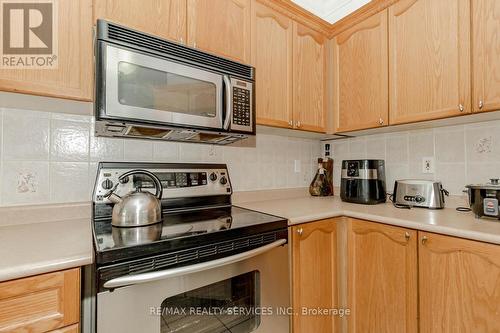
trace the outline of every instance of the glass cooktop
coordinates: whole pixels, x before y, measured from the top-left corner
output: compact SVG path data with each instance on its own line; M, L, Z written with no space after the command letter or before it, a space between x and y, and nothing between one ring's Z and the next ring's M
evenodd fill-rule
M138 258L155 254L181 250L204 245L278 230L287 228L287 219L234 206L228 207L169 213L164 213L162 222L148 226L123 228L111 226L111 219L95 220L94 225L94 239L96 250L96 263L109 263Z

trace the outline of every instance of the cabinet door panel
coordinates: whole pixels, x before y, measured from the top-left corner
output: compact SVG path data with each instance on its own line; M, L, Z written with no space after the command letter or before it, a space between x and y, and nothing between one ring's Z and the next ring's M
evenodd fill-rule
M348 240L348 306L351 311L348 321L349 332L417 332L417 231L364 221L350 219L349 223Z
M296 314L293 318L293 333L307 333L311 332L332 333L335 327L335 316L307 315L301 315L302 309L331 309L337 307L336 274L337 234L335 219L329 219L291 227L292 237L292 265L293 307Z
M292 56L293 20L265 6L254 0L252 4L252 62L256 69L256 102L257 124L281 127L289 127L292 120Z
M470 75L470 0L402 0L389 8L389 53L390 75L390 123L395 124L449 117L466 113L471 111ZM461 104L463 112L459 110Z
M93 93L93 72L92 23L92 0L59 0L57 4L58 20L58 67L54 69L0 69L0 90L46 96L65 98L78 100L91 101Z
M336 132L350 131L377 127L388 124L388 57L387 10L384 10L335 37L333 42L334 64L334 100L335 128Z
M326 88L326 45L327 39L319 33L309 28L298 23L294 22L293 64L294 68L293 87L293 115L297 129L319 132L325 132Z
M420 308L420 331L441 333L452 332L500 332L500 246L424 232L419 232L419 278Z
M485 111L500 110L500 9L500 1L496 0L474 0L472 3L472 37L473 45L472 49L473 69L473 111Z
M178 41L185 42L186 38L186 0L150 0L146 1L128 0L94 0L94 19L105 19L132 28L164 38Z
M248 63L250 62L250 34L251 4L250 0L188 0L188 44L194 47L227 57L231 58L237 61Z

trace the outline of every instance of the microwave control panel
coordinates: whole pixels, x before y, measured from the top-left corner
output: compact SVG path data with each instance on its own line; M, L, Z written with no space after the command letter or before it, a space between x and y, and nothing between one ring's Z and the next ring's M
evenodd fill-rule
M232 78L231 80L232 90L232 110L231 129L240 131L249 132L253 132L253 107L252 84L253 83L241 80Z

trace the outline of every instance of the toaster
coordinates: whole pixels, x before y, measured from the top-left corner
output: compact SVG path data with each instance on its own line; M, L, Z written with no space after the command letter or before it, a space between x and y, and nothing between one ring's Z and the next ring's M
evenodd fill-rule
M393 200L395 205L413 207L418 207L434 209L441 209L445 207L445 201L444 196L449 194L442 186L441 182L436 181L407 179L408 180L396 180L394 185Z

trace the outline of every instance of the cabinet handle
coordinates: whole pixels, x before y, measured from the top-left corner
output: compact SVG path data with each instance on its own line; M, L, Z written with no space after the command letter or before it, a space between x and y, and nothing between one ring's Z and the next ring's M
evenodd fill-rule
M459 110L460 112L464 112L464 105L463 104L459 104Z
M480 100L479 103L479 109L481 110L482 109L484 105L483 100Z
M405 237L406 241L409 241L410 239L410 233L409 232L405 232Z
M428 240L428 237L427 236L423 236L421 240L422 245L425 245Z
M302 236L303 232L303 228L299 228L297 231L298 235L301 236Z
M289 127L293 127L293 121L291 120L288 122L289 126Z
M384 119L380 118L379 119L379 124L382 125L384 124Z

